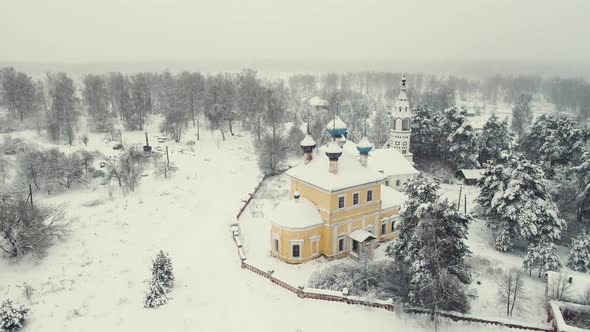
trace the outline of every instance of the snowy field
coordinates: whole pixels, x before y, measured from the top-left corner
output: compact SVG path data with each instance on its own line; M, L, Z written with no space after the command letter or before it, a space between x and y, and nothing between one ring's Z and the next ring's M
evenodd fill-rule
M149 175L143 178L137 191L126 196L120 194L118 188L91 184L50 196L37 192L35 200L48 204L62 204L72 221L70 237L52 246L46 257L39 260L29 257L18 261L0 260L0 299L9 298L31 307L31 316L24 331L314 331L341 331L360 330L383 331L427 331L432 329L423 317L408 317L378 309L334 303L300 299L254 274L241 269L228 226L233 222L242 197L254 187L259 173L248 135L230 137L224 143L216 133L201 132L201 140L194 146L194 153L179 153L188 149L185 145L168 142L171 160L180 168L170 181ZM168 304L157 309L143 309L143 297L150 274L151 260L160 248L170 253L176 276L176 284ZM508 331L497 327L457 323L446 323L443 329L449 331ZM110 143L102 143L102 135L91 135L88 149L113 154ZM123 132L123 139L126 144L143 143L143 132ZM49 148L49 143L34 132L12 133ZM29 302L22 287L25 282L32 286L33 292ZM195 139L195 132L191 131L185 136L184 141ZM81 147L59 146L68 152ZM147 132L156 133L154 123Z

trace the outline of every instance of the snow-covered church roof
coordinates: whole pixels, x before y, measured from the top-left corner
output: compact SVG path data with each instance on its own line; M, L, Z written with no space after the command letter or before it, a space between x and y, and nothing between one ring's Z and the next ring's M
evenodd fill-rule
M383 173L386 177L404 175L411 176L419 173L413 166L411 162L399 151L397 149L385 148L380 149L373 149L369 154L367 165L367 167L377 172ZM357 145L351 141L347 141L343 148L344 154L355 156L358 156Z
M311 162L307 164L301 164L288 170L286 174L291 177L315 186L327 191L331 192L360 185L382 181L386 178L386 176L369 168L364 168L355 157L349 154L343 153L338 162L338 174L329 173L329 160L324 153L327 147L323 145L314 156ZM345 146L351 143L347 142Z
M403 193L382 184L381 187L381 191L382 209L385 210L391 208L400 208L403 203L407 200L407 196Z
M290 228L304 228L322 224L324 222L320 215L319 211L316 205L304 198L297 199L292 199L282 200L275 208L272 212L270 218L272 222L283 227Z

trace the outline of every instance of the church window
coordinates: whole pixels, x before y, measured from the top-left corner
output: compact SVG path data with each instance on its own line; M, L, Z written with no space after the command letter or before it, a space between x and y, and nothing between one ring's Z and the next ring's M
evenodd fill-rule
M353 205L358 205L359 203L359 193L354 193L353 196Z
M295 258L299 258L300 256L300 245L298 244L294 244L292 247L292 257Z
M343 252L345 249L345 239L343 238L339 238L338 241L338 252Z
M386 223L382 223L381 228L381 236L384 236L386 233L387 224Z
M371 196L373 196L373 192L372 190L368 190L367 193L367 202L368 202L372 201L373 197Z
M344 208L345 202L345 197L343 196L339 196L338 199L338 208L340 209Z

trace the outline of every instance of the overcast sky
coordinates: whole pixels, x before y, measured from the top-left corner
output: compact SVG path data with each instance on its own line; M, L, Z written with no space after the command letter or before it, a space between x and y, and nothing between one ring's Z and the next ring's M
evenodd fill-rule
M510 60L562 60L590 58L590 1L586 0L485 0L419 0L394 1L390 0L238 0L232 1L212 0L0 0L0 61L63 61L67 62L235 59L308 60L329 59L339 60L402 59L433 60L437 61L475 59Z

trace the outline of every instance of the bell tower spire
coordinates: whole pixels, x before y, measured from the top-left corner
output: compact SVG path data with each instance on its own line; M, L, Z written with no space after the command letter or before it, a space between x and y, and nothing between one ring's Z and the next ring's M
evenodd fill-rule
M407 79L404 72L401 78L401 82L400 91L394 107L391 110L391 123L389 137L385 147L399 150L408 160L412 161L413 157L410 151L411 124L412 112L406 92L407 87L406 84Z

